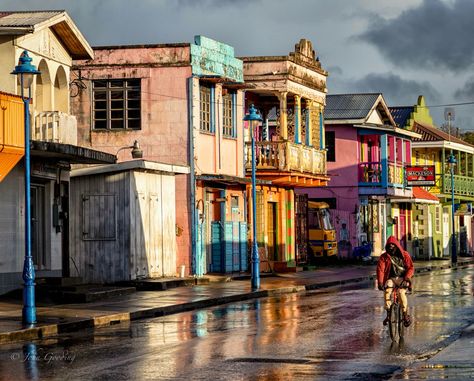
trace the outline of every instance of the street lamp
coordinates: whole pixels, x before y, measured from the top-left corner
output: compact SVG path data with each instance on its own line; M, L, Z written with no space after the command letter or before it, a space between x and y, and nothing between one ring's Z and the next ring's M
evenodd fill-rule
M25 152L25 254L23 272L22 276L24 281L22 320L24 324L31 325L36 323L35 290L35 274L33 260L31 252L31 219L30 172L30 134L29 105L31 97L31 86L34 76L41 73L31 64L32 58L30 58L26 49L20 56L18 64L11 74L17 75L21 90L21 95L24 105L24 130ZM24 97L24 90L28 90L28 97Z
M117 151L115 155L116 157L116 162L118 161L118 157L117 156L119 152L125 149L131 149L131 154L133 159L139 159L143 158L143 151L140 147L138 140L135 140L132 146L128 146L122 147Z
M251 283L252 291L257 291L260 287L259 264L259 258L257 240L256 213L256 179L255 156L255 135L258 124L262 121L262 117L257 112L253 104L249 107L249 113L244 117L244 121L248 121L251 135L251 151L252 175L251 179L252 185L252 227L253 235L251 269Z
M452 212L452 264L457 264L457 250L455 230L455 213L454 190L454 167L456 163L456 160L452 150L451 150L450 154L448 158L448 162L450 170L451 180L451 190Z

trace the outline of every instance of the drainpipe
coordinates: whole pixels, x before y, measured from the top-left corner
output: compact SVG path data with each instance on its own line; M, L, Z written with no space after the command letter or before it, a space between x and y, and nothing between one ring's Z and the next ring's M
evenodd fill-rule
M193 82L194 76L191 76L188 80L188 134L190 171L190 197L191 225L190 234L191 232L191 273L196 275L198 270L197 255L198 251L197 244L197 226L196 222L197 220L196 215L197 211L195 206L196 202L196 182L194 160L194 146L193 123Z

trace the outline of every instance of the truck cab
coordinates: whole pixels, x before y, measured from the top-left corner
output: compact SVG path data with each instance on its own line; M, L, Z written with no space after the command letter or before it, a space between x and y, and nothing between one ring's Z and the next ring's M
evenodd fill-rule
M314 258L323 257L329 257L337 255L337 249L336 232L331 222L329 206L327 203L323 202L308 201L308 238L309 252Z

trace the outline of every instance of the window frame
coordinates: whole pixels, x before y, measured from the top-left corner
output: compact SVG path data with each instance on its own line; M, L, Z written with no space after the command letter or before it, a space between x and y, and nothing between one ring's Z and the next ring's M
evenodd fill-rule
M141 130L142 126L142 121L141 114L142 110L141 99L141 78L112 78L108 79L92 79L91 118L92 131L113 131L136 130ZM114 126L114 121L122 121L122 126L118 127ZM136 102L135 107L130 107L130 102ZM122 101L122 107L117 107L118 101ZM137 122L136 126L130 126L131 122ZM98 113L103 113L103 117L97 117ZM98 127L98 122L102 122L103 126ZM98 84L106 82L104 86L98 86ZM103 104L103 107L98 107L99 102ZM122 98L116 98L121 92ZM132 113L138 113L134 116L131 116ZM132 96L133 91L136 95ZM99 93L103 96L98 97Z
M200 132L207 133L213 133L213 125L212 121L213 117L213 105L212 107L213 99L213 88L211 85L204 83L199 83L199 128Z
M226 94L222 96L222 132L224 138L237 138L236 127L236 92L228 90Z

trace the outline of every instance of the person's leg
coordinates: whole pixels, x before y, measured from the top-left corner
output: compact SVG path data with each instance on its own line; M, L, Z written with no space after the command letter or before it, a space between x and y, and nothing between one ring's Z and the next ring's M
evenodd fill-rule
M404 288L400 288L399 291L400 300L403 312L403 321L405 326L407 327L411 325L411 318L409 314L408 313L408 303L406 293L407 290Z
M407 290L404 288L400 288L399 290L400 300L403 311L403 313L406 313L408 309L408 303L406 293Z
M387 315L383 321L383 325L387 325L389 323L390 315L389 317L391 302L391 295L394 285L392 279L389 279L385 284L384 298L385 304L384 302Z
M390 309L391 303L391 295L393 290L394 284L392 279L389 279L385 284L385 290L384 294L385 302L385 309L388 311Z

